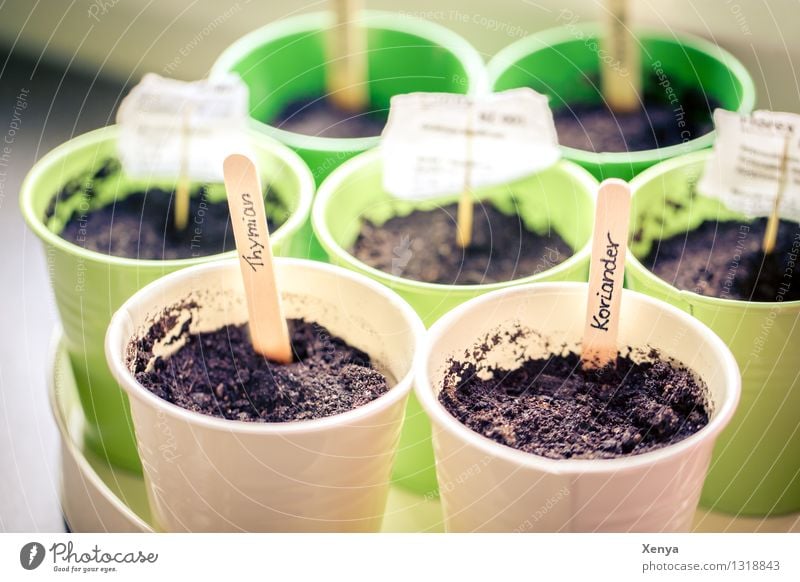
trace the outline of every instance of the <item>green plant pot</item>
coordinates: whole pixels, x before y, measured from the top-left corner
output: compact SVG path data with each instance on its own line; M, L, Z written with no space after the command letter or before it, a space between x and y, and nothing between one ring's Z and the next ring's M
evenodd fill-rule
M325 33L333 22L333 13L321 12L281 20L263 27L241 38L222 53L212 68L212 75L233 72L239 74L250 90L250 110L257 128L294 149L308 164L318 184L335 168L349 158L378 144L379 137L343 139L310 136L282 130L268 123L292 101L306 97L325 95ZM484 90L487 84L483 60L470 44L452 31L434 23L396 13L365 11L364 23L368 30L368 81L371 107L375 110L388 109L390 99L393 95L418 91L463 93Z
M556 110L567 105L601 103L603 99L599 83L599 59L596 45L599 29L595 23L555 28L516 41L498 53L488 64L489 81L496 92L518 87L530 87L539 92L550 96L552 109ZM650 87L656 91L666 91L666 87L658 87L658 81L654 76L654 64L660 62L667 84L679 94L689 89L695 89L716 100L723 109L750 113L755 103L755 88L751 76L738 60L719 46L701 39L682 34L678 39L671 33L639 31L638 36L642 49L642 70L645 89ZM599 179L616 177L628 180L643 170L662 160L710 147L715 139L712 132L680 144L657 149L631 152L591 152L562 146L563 156L585 167Z
M711 151L701 151L664 162L644 172L633 181L633 225L636 241L632 243L627 278L627 287L664 300L690 313L713 329L730 347L741 369L743 381L740 405L730 425L720 436L700 503L709 508L732 513L759 516L800 511L800 382L800 360L795 351L800 342L800 301L784 302L752 302L708 297L675 288L646 269L638 259L648 256L653 242L697 228L705 220L747 220L742 216L728 210L718 201L698 195L690 197L702 173Z
M56 302L64 331L65 343L77 381L82 405L88 419L86 437L89 446L115 465L132 470L140 470L127 400L108 370L104 353L104 338L111 316L127 298L143 286L165 274L191 265L235 256L235 251L210 256L179 260L140 260L103 255L66 241L50 228L59 228L44 217L52 199L66 183L99 168L105 159L116 157L118 127L112 126L79 136L53 150L36 163L23 183L20 196L21 209L26 222L43 243ZM275 254L301 257L306 254L310 237L308 216L313 195L314 183L309 171L300 158L286 147L254 131L247 133L253 154L266 182L270 183L289 211L288 219L276 230L272 238ZM173 189L176 182L132 180L122 174L117 182L94 196L107 198L109 203L134 191L157 186ZM225 196L224 186L220 183L209 188L208 199L219 199Z
M312 211L312 222L315 234L333 263L367 275L393 289L409 302L428 327L452 308L474 297L493 290L531 282L561 280L584 281L588 280L589 244L592 230L597 182L589 173L571 162L561 162L554 167L531 177L510 184L478 190L475 196L483 201L495 203L500 208L516 205L526 225L537 232L546 232L551 226L572 248L575 254L556 266L514 281L479 285L449 285L425 283L390 274L371 267L357 259L349 251L359 234L364 218L380 224L393 216L406 214L415 209L429 209L456 201L458 193L423 202L402 201L393 198L382 188L382 164L379 150L371 150L348 161L330 175L320 187ZM437 493L429 422L413 394L409 402L394 474L396 482L428 495Z

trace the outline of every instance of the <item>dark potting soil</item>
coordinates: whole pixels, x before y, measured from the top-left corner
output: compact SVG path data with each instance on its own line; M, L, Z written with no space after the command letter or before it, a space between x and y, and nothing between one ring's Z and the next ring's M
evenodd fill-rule
M687 91L681 95L677 105L661 102L645 96L645 108L629 113L613 113L605 103L593 104L578 104L554 110L554 118L560 144L582 150L596 152L615 152L640 151L675 145L701 136L713 130L712 112L718 105L712 98L695 91Z
M59 235L66 240L89 250L113 256L146 260L183 259L213 255L235 249L235 242L230 222L227 200L210 201L207 197L207 186L201 185L191 192L189 219L186 229L180 231L175 227L173 216L174 192L155 188L131 193L121 200L98 207L94 203L94 184L120 169L117 163L107 162L89 181L76 180L65 186L54 199L47 214L51 216L59 200L65 200L75 195L84 196L86 211L75 210ZM273 191L268 189L265 198L269 231L273 231L288 218L288 211Z
M689 370L658 358L658 354L651 353L647 362L636 363L628 356L619 356L615 366L592 372L582 369L578 355L570 353L549 358L528 360L515 370L494 369L490 380L480 379L473 363L452 361L439 397L440 401L453 416L472 430L499 443L530 453L554 459L597 459L639 454L676 443L695 433L708 423L704 389Z
M387 119L387 113L383 111L367 111L355 113L343 110L335 105L326 97L296 100L290 103L273 119L268 122L272 125L286 131L312 136L335 138L356 138L377 136L381 134Z
M351 252L356 258L373 267L396 276L431 283L468 285L508 281L533 275L558 265L573 254L568 244L554 231L541 236L526 229L518 215L505 215L490 205L475 206L472 243L466 250L459 247L456 241L456 223L457 205L453 204L428 211L415 211L406 216L393 217L379 226L366 220Z
M253 351L246 325L228 326L212 332L186 336L186 344L168 358L157 358L151 371L146 370L150 352L145 345L159 339L161 332L156 325L142 341L146 348L138 350L133 366L136 379L157 396L183 408L211 416L250 422L284 422L315 419L342 413L366 404L388 391L387 378L374 368L367 354L351 346L319 324L296 319L289 321L292 347L295 355L293 364L276 364Z
M660 278L681 289L719 298L772 302L800 300L800 224L781 220L774 252L765 256L761 249L767 218L760 218L750 223L705 221L697 229L655 243L649 255L642 260L643 264Z

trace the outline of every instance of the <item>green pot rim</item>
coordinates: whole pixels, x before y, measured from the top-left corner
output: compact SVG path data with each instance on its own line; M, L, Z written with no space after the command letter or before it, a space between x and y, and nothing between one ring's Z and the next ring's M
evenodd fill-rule
M753 302L737 299L726 299L701 295L693 291L679 289L660 278L644 266L631 252L627 254L628 267L637 277L646 281L648 285L658 288L661 292L691 305L700 304L711 307L738 310L744 309L760 311L789 310L800 310L800 300L777 302ZM712 150L702 150L667 160L650 167L635 177L630 183L633 201L639 190L647 184L656 180L662 179L663 175L676 169L706 161L713 154Z
M102 142L118 139L119 125L110 125L75 137L53 149L36 162L23 181L20 192L20 208L27 225L43 242L62 251L91 262L125 267L177 269L221 258L236 257L236 250L207 256L184 259L138 259L114 256L93 251L67 241L57 234L50 231L34 210L34 200L41 177L77 149L90 148ZM276 231L272 237L273 242L280 242L286 237L297 232L308 218L314 193L314 182L309 169L299 156L287 147L257 131L247 129L246 136L285 163L297 177L300 182L298 207Z
M589 259L591 251L591 238L571 256L560 264L534 275L508 281L482 284L456 285L424 282L396 276L370 266L354 257L351 253L336 242L325 222L325 213L332 197L349 174L357 173L366 166L378 162L381 154L380 149L373 149L357 155L341 165L328 176L319 187L312 209L311 218L313 229L321 244L331 257L346 263L349 268L364 273L396 289L403 289L414 292L454 293L468 296L518 285L550 279L554 275L573 268L577 263ZM598 183L594 176L582 167L567 160L562 160L557 163L580 184L585 187L590 202L594 205Z
M422 19L393 12L367 10L363 12L365 24L370 28L383 29L421 36L450 51L464 66L468 83L468 94L485 90L488 85L484 60L473 46L455 32L441 25ZM209 74L211 78L229 73L236 62L261 46L282 37L303 33L314 33L330 26L333 19L333 12L325 11L287 18L271 23L245 35L225 49L213 64ZM294 149L313 150L328 152L359 152L377 146L381 136L354 138L337 138L310 136L284 130L260 121L253 119L252 126Z
M637 37L671 43L705 53L730 71L731 76L737 79L742 86L741 100L737 112L748 113L754 108L756 100L756 89L751 76L743 64L729 52L718 45L696 36L683 33L679 35L651 29L637 29ZM638 164L651 164L694 151L710 147L715 140L715 130L687 142L661 148L628 152L592 152L565 146L561 146L564 157L582 164L604 165L609 164L633 165ZM500 75L523 57L547 48L579 40L566 26L561 26L536 33L514 42L497 53L490 61L487 66L490 87L493 91ZM601 28L598 23L575 24L575 28L588 35L599 36Z

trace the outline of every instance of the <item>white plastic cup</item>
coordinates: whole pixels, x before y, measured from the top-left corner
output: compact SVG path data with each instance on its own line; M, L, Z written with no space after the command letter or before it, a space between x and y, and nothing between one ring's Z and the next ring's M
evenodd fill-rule
M446 529L450 531L620 532L639 531L648 532L687 531L690 527L717 436L731 418L740 396L740 373L731 352L710 329L687 314L667 304L631 291L623 290L619 339L620 346L651 347L691 368L708 386L710 422L696 433L675 444L643 454L612 459L549 459L507 447L472 431L450 414L437 399L449 358L461 359L488 333L518 324L541 333L541 337L530 337L525 347L527 357L544 357L563 344L577 351L584 325L587 285L580 283L541 283L496 291L468 301L439 320L430 329L416 366L416 395L432 422L435 456ZM509 368L515 355L507 344L500 344L490 352L491 360Z
M390 391L371 402L351 411L321 419L281 423L249 423L217 418L183 409L154 395L136 381L127 363L132 341L141 336L165 309L193 298L191 333L215 330L226 324L240 324L247 321L245 297L237 258L180 270L149 285L130 298L113 317L106 338L106 352L110 368L130 399L138 449L141 456L151 509L160 527L167 531L377 531L380 527L390 484L391 471L413 375L413 362L424 328L418 316L398 295L368 278L342 269L312 261L278 258L276 272L287 317L315 321L350 344L368 353L377 367L389 377Z

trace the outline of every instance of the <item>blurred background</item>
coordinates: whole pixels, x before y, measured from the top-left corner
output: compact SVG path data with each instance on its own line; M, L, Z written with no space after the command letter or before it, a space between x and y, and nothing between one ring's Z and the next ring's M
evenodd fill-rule
M327 1L283 0L196 0L187 2L148 0L76 0L60 2L37 0L7 0L0 5L0 46L4 52L86 73L92 78L111 78L121 84L130 84L150 70L189 80L203 77L220 51L243 34L276 19L326 8ZM719 43L743 61L758 82L762 105L780 109L797 108L798 78L794 63L800 55L800 44L794 39L800 6L796 0L636 0L631 2L634 22L652 28L690 32ZM366 5L371 9L390 10L433 20L462 34L487 58L517 38L557 25L562 10L569 10L589 21L601 13L597 0L433 0L367 0Z
M8 163L0 168L0 268L3 274L0 332L0 531L62 531L63 525L58 500L58 436L46 401L45 370L49 339L57 317L47 281L46 264L38 241L24 226L17 204L19 185L34 162L52 148L75 135L112 123L121 97L146 71L189 80L205 76L218 53L240 36L276 19L326 8L326 0L196 0L182 3L172 0L2 0L0 12L0 133L10 137L7 149ZM800 0L635 0L633 22L639 25L678 33L687 32L704 37L728 49L746 65L756 81L760 108L800 112L800 82L795 64L800 64L800 44L796 34L800 11ZM567 9L582 21L596 20L601 10L596 0L367 0L368 8L393 11L434 21L463 35L488 59L501 48L530 33L557 25ZM25 105L20 116L13 113L21 94Z

